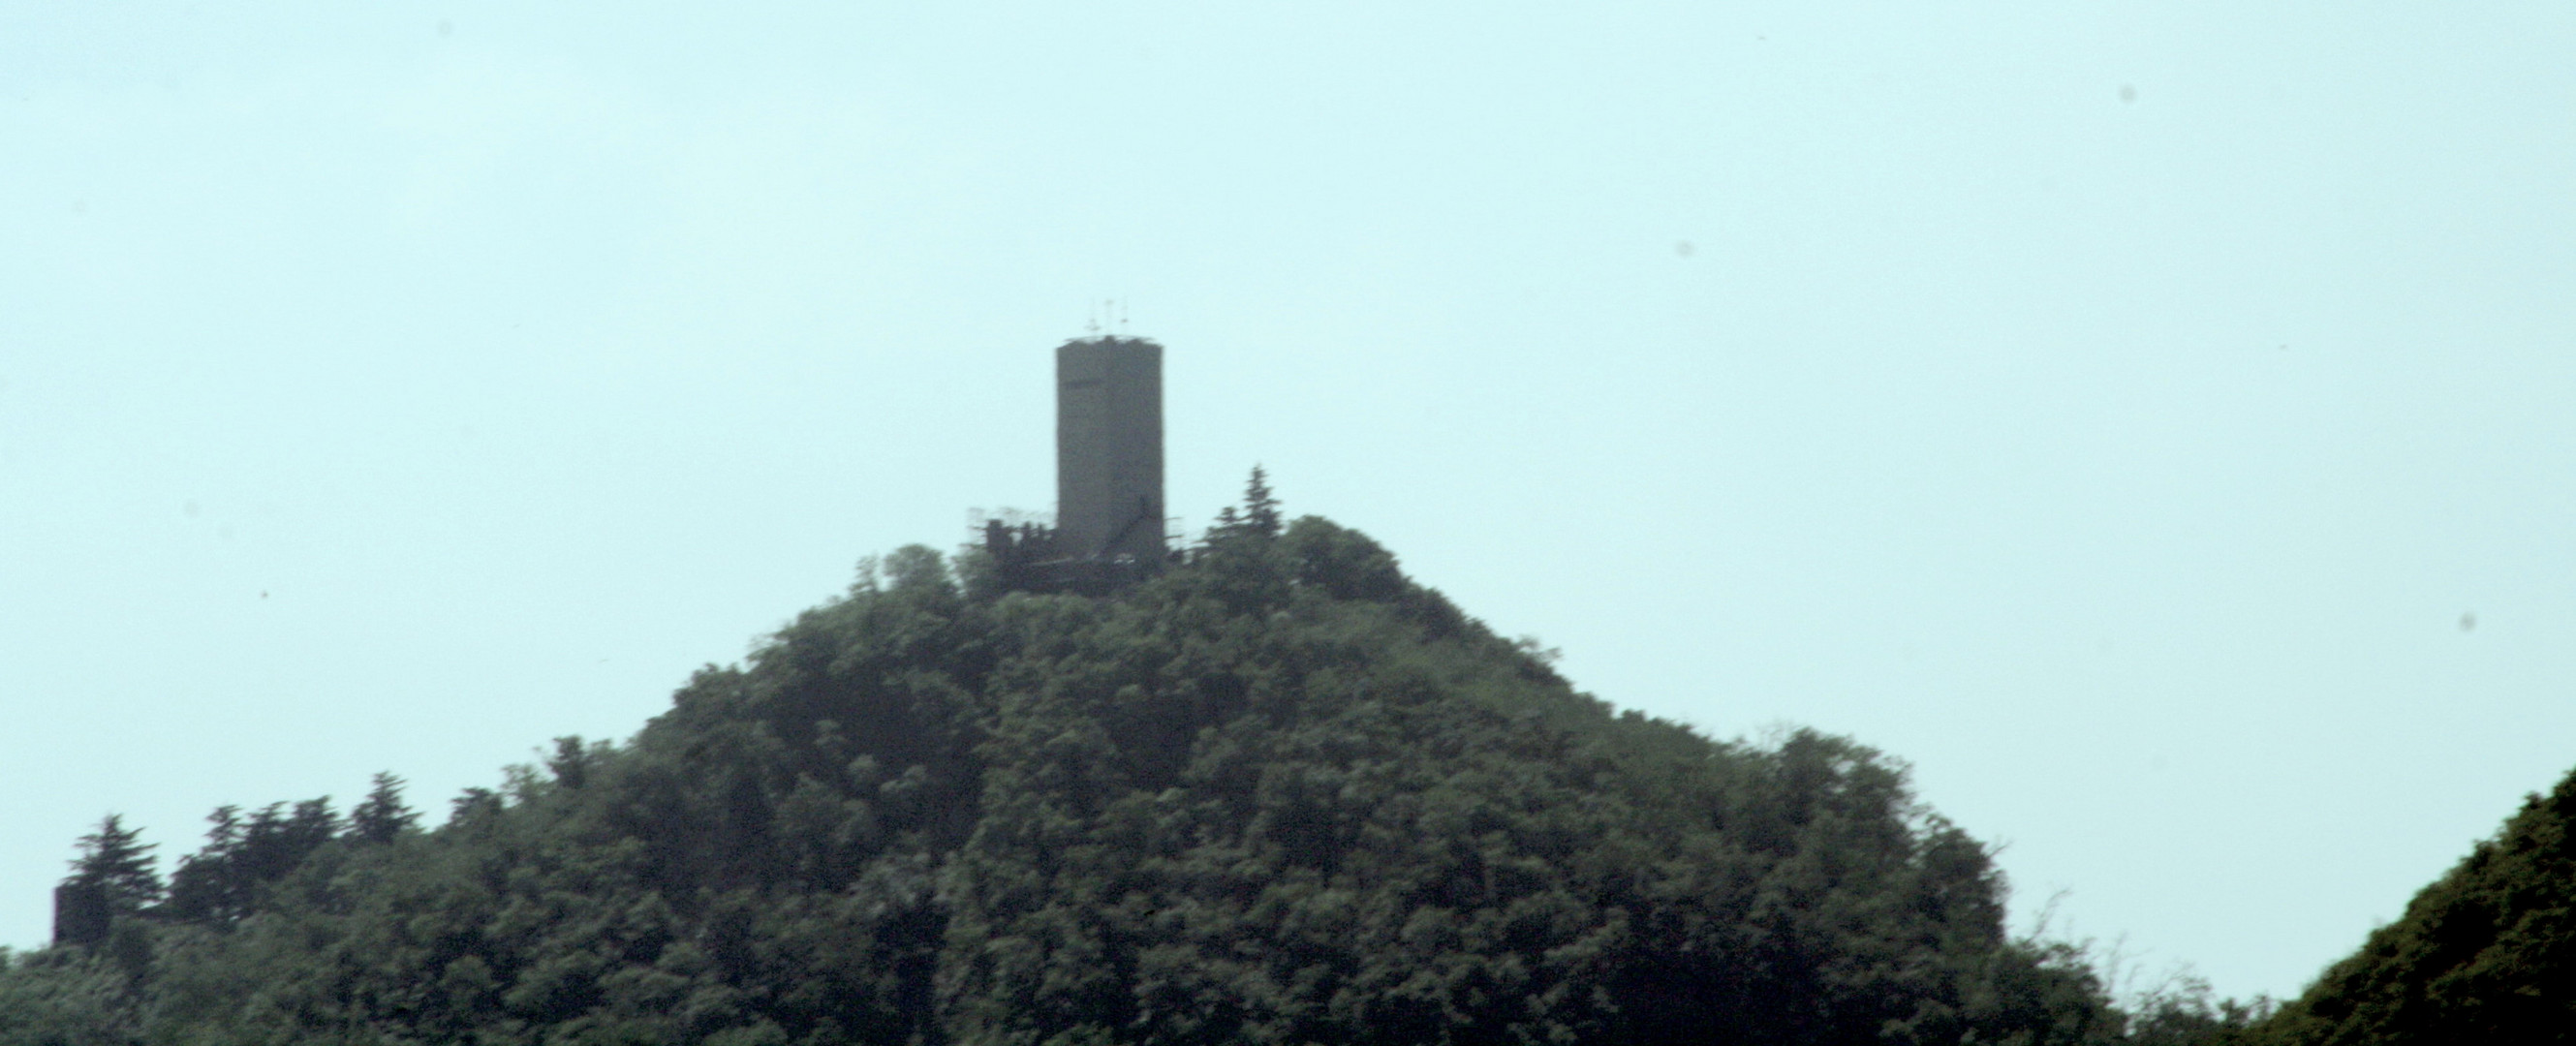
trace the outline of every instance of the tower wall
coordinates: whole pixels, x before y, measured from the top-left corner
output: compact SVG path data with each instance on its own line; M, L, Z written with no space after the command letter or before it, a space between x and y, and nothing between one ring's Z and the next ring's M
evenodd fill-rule
M1102 337L1068 342L1057 349L1057 440L1058 486L1057 539L1062 553L1074 557L1129 555L1151 563L1165 556L1161 392L1161 345L1143 339Z
M105 941L110 934L113 916L107 893L97 884L66 882L55 887L53 944L94 945Z

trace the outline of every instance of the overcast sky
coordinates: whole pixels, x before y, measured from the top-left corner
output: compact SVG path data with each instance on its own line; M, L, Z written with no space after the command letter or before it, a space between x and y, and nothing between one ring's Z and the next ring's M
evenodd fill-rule
M430 811L558 735L629 736L700 663L736 661L763 634L848 585L859 558L914 542L953 548L972 506L1052 506L1050 350L1118 298L1130 332L1165 343L1170 504L1199 527L1264 463L1289 508L1362 528L1495 629L1560 647L1579 687L1726 738L1813 724L1908 760L1925 801L2001 851L2022 928L2055 896L2059 932L2119 942L2150 974L2187 961L2227 994L2293 993L2576 761L2576 9L2557 4L2245 4L1559 5L1328 3L713 6L691 15L612 4L71 5L0 1L0 710L0 944L40 943L73 837L120 811L176 858L215 805L362 794L372 771L402 773Z

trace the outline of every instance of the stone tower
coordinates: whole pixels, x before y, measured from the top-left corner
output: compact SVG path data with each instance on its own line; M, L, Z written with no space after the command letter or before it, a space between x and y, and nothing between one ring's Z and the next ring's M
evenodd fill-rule
M1058 500L1056 538L1058 555L1073 559L1114 559L1125 555L1141 563L1159 563L1165 555L1160 346L1151 340L1106 336L1069 341L1056 352Z

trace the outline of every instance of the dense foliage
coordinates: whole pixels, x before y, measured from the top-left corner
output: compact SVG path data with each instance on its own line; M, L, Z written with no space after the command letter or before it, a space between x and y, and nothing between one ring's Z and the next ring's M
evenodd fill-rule
M2417 895L2401 919L2374 932L2359 952L2330 968L2309 991L2264 1027L2261 1041L2289 1046L2360 1046L2483 1042L2576 1043L2576 772L2547 794L2531 796L2494 839L2480 843L2460 865Z
M1574 692L1531 644L1505 641L1400 573L1391 555L1361 535L1312 516L1284 526L1263 491L1178 566L1111 599L1003 591L980 560L907 548L868 570L846 597L803 614L740 667L702 669L631 743L559 742L549 760L459 798L443 827L420 830L388 781L346 822L321 802L217 813L205 848L180 862L166 895L122 910L107 941L0 960L0 1043L1387 1043L2084 1043L2124 1041L2123 1020L2070 952L2013 941L2003 930L2002 885L1984 847L1914 802L1900 769L1852 742L1801 732L1765 746L1718 742Z

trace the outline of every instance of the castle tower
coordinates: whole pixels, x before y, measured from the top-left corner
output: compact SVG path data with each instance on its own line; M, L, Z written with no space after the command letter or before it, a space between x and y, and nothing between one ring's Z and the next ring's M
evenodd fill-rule
M1162 426L1160 369L1162 348L1151 340L1105 336L1066 342L1056 352L1058 396L1057 433L1058 476L1057 547L1061 555L1081 559L1127 556L1151 564L1165 557Z

